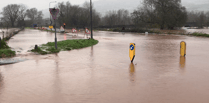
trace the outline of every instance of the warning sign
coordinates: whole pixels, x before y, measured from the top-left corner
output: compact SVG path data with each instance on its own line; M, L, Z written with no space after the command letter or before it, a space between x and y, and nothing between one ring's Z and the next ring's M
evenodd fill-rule
M49 26L49 29L52 29L53 27L54 26Z
M89 30L86 28L85 30L85 34L91 34Z
M72 33L77 33L77 30L73 28L72 31Z

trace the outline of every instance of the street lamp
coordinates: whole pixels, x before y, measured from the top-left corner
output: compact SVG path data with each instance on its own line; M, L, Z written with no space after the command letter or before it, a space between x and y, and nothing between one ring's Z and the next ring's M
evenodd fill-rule
M49 9L50 11L50 3L56 3L56 1L53 1L49 3ZM50 14L50 18L51 24L49 25L52 25L51 15ZM50 13L51 12L49 12L49 13Z
M91 39L93 39L92 24L92 0L90 0L90 12L91 24Z

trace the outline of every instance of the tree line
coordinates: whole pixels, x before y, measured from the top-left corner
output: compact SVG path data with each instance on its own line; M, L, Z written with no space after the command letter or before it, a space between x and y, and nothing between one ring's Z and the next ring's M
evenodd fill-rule
M189 12L188 13L188 21L186 25L186 26L190 27L191 26L201 28L205 27L209 27L209 11L204 12L206 11L191 11Z
M1 13L2 17L1 18L1 22L0 26L9 27L20 27L24 26L29 25L35 22L41 22L42 18L43 20L43 15L42 11L39 11L35 8L27 9L27 7L25 5L21 4L22 5L14 4L10 4L3 8L3 11Z
M108 11L103 17L94 7L92 11L93 23L93 27L106 27L110 28L124 26L132 25L138 28L152 28L169 29L173 29L187 25L188 26L197 26L200 28L202 28L209 25L209 12L197 11L187 11L185 7L181 5L181 0L143 0L140 7L136 9L131 13L127 10L124 9ZM35 8L28 9L26 5L20 4L22 5L14 4L10 4L3 8L1 15L2 15L1 20L0 26L20 27L21 26L30 26L33 24L41 24L38 26L48 26L50 23L49 19L43 19L44 14L40 11ZM60 11L57 18L57 22L60 27L65 22L67 28L81 28L90 27L90 4L87 2L84 3L83 6L73 5L69 2L59 2L56 7L60 9Z

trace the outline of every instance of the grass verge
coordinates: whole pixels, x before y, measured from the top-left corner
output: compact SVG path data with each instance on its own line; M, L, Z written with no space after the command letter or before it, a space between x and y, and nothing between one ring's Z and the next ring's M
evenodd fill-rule
M4 40L1 40L0 43L0 58L12 57L16 55L16 52L11 50L10 48Z
M187 35L194 36L205 37L209 37L209 34L199 32L195 32L191 34L187 34Z
M57 44L58 49L55 49L55 43L53 42L48 42L47 44L43 44L36 49L33 49L29 51L34 52L41 54L41 55L50 54L57 53L61 51L68 51L70 50L83 48L95 45L98 43L98 40L90 39L80 39L76 40L72 40L58 41Z

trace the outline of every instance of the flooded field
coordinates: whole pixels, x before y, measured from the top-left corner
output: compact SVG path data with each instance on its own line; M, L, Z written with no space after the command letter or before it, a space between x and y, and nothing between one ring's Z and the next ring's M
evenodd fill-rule
M17 57L27 59L26 61L9 65L0 66L0 99L1 103L208 103L209 87L209 62L208 64L209 58L209 38L197 37L191 37L175 35L140 35L137 33L128 33L108 32L102 31L94 32L94 38L99 40L99 44L94 46L72 51L64 51L57 54L44 55L36 55L26 51L34 47L35 44L41 44L54 41L54 34L52 33L35 30L28 30L26 29L13 37L8 44L15 50L19 52ZM77 37L75 34L58 34L58 40L73 39L84 39L83 33L79 33ZM132 65L129 58L129 44L133 42L136 44L136 57ZM184 40L187 44L187 54L185 58L180 56L180 42Z

